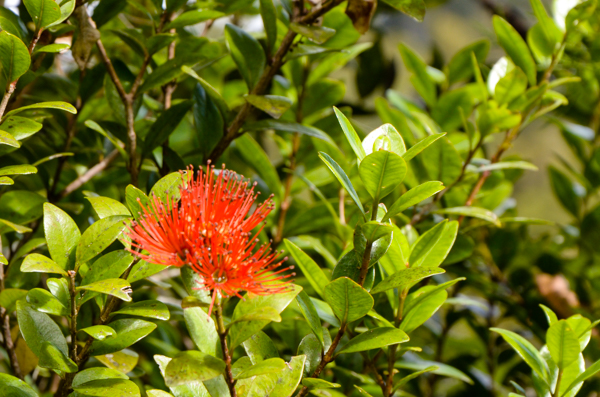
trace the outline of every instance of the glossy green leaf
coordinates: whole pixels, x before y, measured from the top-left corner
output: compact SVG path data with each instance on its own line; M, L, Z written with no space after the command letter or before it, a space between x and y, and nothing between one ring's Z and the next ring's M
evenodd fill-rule
M35 30L36 32L43 28L47 27L62 18L61 10L58 4L53 0L24 0L23 2L35 25Z
M528 81L531 86L536 85L536 65L527 45L515 28L510 25L506 20L496 15L493 18L493 23L497 38L500 45L517 66L523 70L527 76Z
M109 323L108 326L112 328L117 334L116 336L102 340L95 340L90 347L91 355L96 356L104 355L120 351L132 345L152 332L157 327L156 324L147 321L136 319L121 319Z
M387 346L409 341L408 335L402 330L392 327L379 327L367 331L353 338L345 345L341 348L337 354L350 353L363 351L382 348Z
M10 134L7 132L0 130L0 145L5 145L13 147L18 148L20 147L20 143Z
M434 82L427 71L427 66L420 56L404 44L400 44L399 48L402 59L408 71L412 73L411 81L416 90L426 103L430 106L436 105L436 87Z
M44 228L48 249L52 258L60 268L66 270L74 268L76 246L80 242L81 234L76 224L68 214L54 205L49 203L44 203Z
M72 384L74 388L88 382L95 380L102 379L128 379L127 375L126 375L119 371L110 368L98 367L91 367L83 370L77 373L74 378Z
M4 185L2 186L9 185L13 185L14 183L13 179L9 178L10 177L2 176L4 177L0 177L0 185Z
M81 281L81 285L87 285L102 280L119 278L134 261L133 255L124 250L119 250L110 252L102 256L89 265L89 269Z
M187 113L192 107L194 101L184 101L174 105L160 114L160 115L152 125L145 138L142 150L144 155L148 155L156 147L168 140L170 135L174 132L177 127L184 118Z
M240 28L234 25L228 24L225 28L225 37L230 51L240 73L246 82L249 90L252 90L260 78L266 65L266 57L262 47L256 39Z
M52 343L46 341L41 344L41 356L38 365L43 368L49 368L63 372L74 373L78 371L78 367L63 351L59 349Z
M260 362L244 370L235 377L237 379L244 379L256 376L273 373L279 372L286 368L286 363L280 358L271 358Z
M532 344L521 336L511 331L497 328L491 328L491 330L500 334L504 339L521 357L546 383L549 383L549 371L548 366L539 353Z
M467 279L463 277L455 279L438 285L437 286L429 287L425 290L422 289L408 296L412 299L410 299L406 302L404 310L405 314L410 313L410 311L417 307L422 302L427 299L431 296L438 293L440 291L445 290L458 282Z
M166 367L165 374L165 382L169 387L183 385L187 383L195 381L205 381L216 377L222 374L225 370L225 362L215 357L203 353L199 351L186 351L178 354L170 361Z
M81 384L73 388L78 395L87 396L109 397L117 395L121 397L137 397L141 396L138 386L133 382L129 380L111 378L113 379L102 379L92 380Z
M409 260L410 267L418 267L422 266L431 267L435 267L440 265L448 255L455 241L458 231L458 221L450 221L444 220L433 227L419 237L412 248Z
M359 174L367 191L376 200L382 199L396 189L403 181L407 171L407 167L405 162L402 157L390 152L381 150L373 153L364 158L359 167Z
M540 304L540 307L543 309L544 313L545 314L548 321L548 325L551 326L556 322L558 321L557 315L549 308L547 306Z
M257 333L243 342L243 346L251 360L252 365L270 358L279 357L278 351L273 342L263 331L258 331Z
M597 361L588 368L575 379L569 385L561 395L562 396L566 395L580 383L585 381L600 372L600 360Z
M323 296L323 290L330 280L319 266L315 263L313 259L309 256L297 246L289 240L285 239L284 242L288 252L291 254L299 268L301 269L302 273L307 279L311 285L320 296Z
M452 84L462 80L469 79L473 74L472 61L471 57L473 53L478 64L485 62L488 53L490 48L490 44L488 40L479 40L464 47L455 54L449 62L447 68L448 80L450 84Z
M27 290L12 288L6 288L0 292L0 307L5 308L8 314L13 312L16 308L17 301L21 300L25 298L28 292Z
M302 377L306 359L304 355L294 356L281 372L264 375L254 381L248 391L248 396L255 396L284 397L288 397L292 395L300 383Z
M265 296L261 296L247 293L244 300L239 302L236 306L231 320L234 321L248 313L255 312L258 308L271 307L281 313L303 288L292 284L289 291ZM253 321L247 321L236 323L231 327L229 332L231 347L233 349L260 330L270 322L267 320L257 320Z
M80 331L84 332L91 336L96 340L103 340L107 338L115 337L117 335L115 331L110 327L105 325L95 325L90 327L82 328Z
M171 22L163 29L166 31L172 29L185 27L186 26L195 25L212 19L216 19L226 15L219 11L204 9L206 10L195 10L187 11L181 14Z
M412 268L408 268L398 271L382 281L371 290L371 294L380 293L393 288L397 288L400 290L407 288L428 277L438 274L445 273L445 270L438 267L414 267Z
M414 19L420 22L424 20L425 15L426 11L426 5L424 0L385 0L385 4L386 3L398 10L410 16Z
M302 291L295 297L301 312L315 335L322 344L324 344L323 331L319 317L315 307L307 293L304 291Z
M450 208L441 209L434 212L449 215L455 215L472 217L486 221L491 223L499 227L501 224L496 214L486 209L478 207L454 207Z
M180 70L185 73L197 80L200 85L202 85L208 96L210 96L218 108L222 116L223 116L226 120L230 110L226 102L218 91L205 80L198 75L193 69L187 66L182 66Z
M391 224L374 221L370 221L365 223L361 226L361 230L367 241L374 242L384 237L391 238L391 234L393 231L393 227Z
M432 196L438 192L444 189L443 183L438 181L430 181L419 185L411 189L402 195L399 199L394 202L385 215L381 222L385 222L392 217Z
M560 320L549 327L546 336L546 342L552 358L560 370L564 369L578 358L580 351L579 341L575 333L566 320Z
M439 368L430 372L438 375L445 376L457 379L461 381L469 384L473 384L473 382L466 374L459 370L449 365L437 362L431 361L421 360L416 361L397 361L394 367L415 371L423 371L433 366L437 366Z
M131 216L131 214L127 207L118 201L107 197L87 197L99 218L102 219L111 216L118 215Z
M268 156L258 142L248 134L245 134L235 140L236 150L241 154L241 156L250 166L256 170L259 175L265 182L272 193L278 196L283 193L283 187L276 170Z
M66 307L56 298L48 291L40 288L34 288L28 292L26 299L32 308L39 312L46 313L59 316L65 316L69 314L69 309Z
M4 373L0 373L0 383L3 387L3 393L8 397L38 397L38 395L33 388L23 381L15 377Z
M366 157L366 153L362 145L362 143L350 121L346 117L340 110L334 107L334 111L341 127L357 158L359 163Z
M29 254L25 259L21 265L20 271L25 272L31 272L52 273L56 273L67 277L67 272L60 266L55 262L48 258L42 255L38 254Z
M187 307L183 311L185 322L190 335L196 346L199 350L206 354L209 354L220 358L222 353L219 337L217 333L215 324L212 318L208 316L206 312L201 307Z
M115 315L120 314L124 314L132 316L136 316L140 317L151 318L165 321L170 319L170 313L168 307L163 303L157 300L148 300L144 301L136 302L135 303L125 306L121 308L117 311L112 313Z
M131 291L131 287L130 283L126 280L119 278L114 278L110 279L106 279L102 280L86 285L75 288L79 291L91 291L114 296L129 303L132 300L129 294Z
M202 142L202 151L204 158L208 158L211 152L215 147L223 135L224 127L224 122L223 117L227 117L227 113L221 114L218 105L208 91L202 84L198 83L195 87L193 93L194 104L193 107L194 125L200 142Z
M2 73L7 83L10 83L17 80L28 71L31 61L27 47L18 37L11 34L6 31L2 31L0 34L0 64L2 67ZM6 119L10 112L3 117Z
M259 0L260 10L260 14L265 28L265 32L267 39L267 54L272 55L275 50L275 46L277 39L277 11L273 0Z
M281 317L278 310L274 308L266 306L267 307L259 307L254 310L248 312L232 320L228 327L241 322L258 321L277 322L281 322Z
M338 180L348 193L362 213L365 214L364 209L361 202L359 197L350 180L344 171L330 156L323 152L319 152L319 156Z
M16 165L4 167L0 168L0 176L11 175L24 175L33 174L37 173L37 168L32 165L24 164L22 165Z
M402 322L400 324L399 328L409 334L422 325L434 315L444 303L447 299L447 295L446 291L435 286L430 286L428 285L417 290L409 295L405 302L405 311ZM411 305L411 310L406 310L406 306Z
M310 40L317 44L322 44L335 35L336 31L332 29L325 26L314 26L299 24L301 23L291 22L290 25L290 29L295 32L301 35L306 37Z
M128 216L117 215L104 218L92 224L82 235L77 247L76 260L78 265L88 261L96 256L121 236L126 226L126 221L130 219Z
M25 106L12 110L4 115L4 119L6 119L11 115L19 113L26 110L37 109L56 109L66 111L73 114L77 114L77 109L72 105L68 103L59 101L52 101L48 102L41 102L34 104Z
M327 285L324 290L324 295L325 301L329 304L337 318L343 323L351 322L359 319L363 317L372 309L374 302L370 294L363 288L355 282L346 277L341 277L336 279Z
M244 97L247 102L251 104L255 107L265 112L275 119L279 119L291 106L292 102L289 98L281 96L273 95L247 95Z

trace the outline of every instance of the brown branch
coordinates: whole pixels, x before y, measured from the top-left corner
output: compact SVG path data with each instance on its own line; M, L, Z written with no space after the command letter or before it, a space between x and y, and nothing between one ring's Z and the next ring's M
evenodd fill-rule
M285 56L292 46L295 38L297 34L290 29L284 37L280 46L273 57L264 70L257 84L249 93L253 95L261 95L265 93L271 81L282 65L283 65ZM216 160L221 156L233 140L241 135L240 130L246 119L256 110L253 106L246 102L241 108L227 129L225 134L217 144L210 154L209 159ZM315 7L311 12L295 21L302 24L310 24L327 12L342 2L342 0L330 0L319 7Z
M235 380L232 373L232 360L231 353L229 350L227 342L227 330L224 324L221 301L218 297L215 304L216 308L215 312L217 332L218 332L222 349L223 356L226 366L225 377L230 393L231 397L237 397L235 386L236 381ZM217 291L213 291L214 294L218 293Z
M69 328L71 339L71 351L70 355L72 360L76 363L78 358L77 351L77 317L78 313L77 300L77 295L75 282L75 278L77 274L74 270L68 270L68 276L70 300L70 311Z
M9 84L8 89L5 93L0 104L0 120L1 120L3 116L8 105L8 103L10 99L16 88L17 82L19 80L16 80Z
M12 368L14 375L20 379L24 379L24 376L21 371L19 363L11 333L10 322L10 316L8 312L4 308L0 308L0 316L2 319L3 345L8 354L9 358L10 364Z
M90 180L96 175L104 170L110 163L116 159L119 154L119 150L115 149L110 153L103 159L97 164L91 168L82 175L72 182L61 192L57 195L61 198L63 198L79 188Z

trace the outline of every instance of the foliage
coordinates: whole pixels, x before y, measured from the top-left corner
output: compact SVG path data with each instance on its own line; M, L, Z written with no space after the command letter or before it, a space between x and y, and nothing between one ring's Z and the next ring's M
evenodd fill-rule
M0 394L12 396L308 396L444 396L515 395L562 396L589 395L598 388L599 352L597 318L600 209L596 195L600 184L600 14L597 0L554 0L550 10L539 0L519 5L534 17L525 32L511 12L495 8L489 24L496 53L489 40L474 41L446 62L436 55L430 64L404 41L397 48L414 93L389 89L387 62L370 22L379 15L404 13L418 21L427 20L425 0L272 1L98 0L22 0L17 13L0 6L0 84L5 90L0 106L0 314L1 321ZM256 278L240 273L260 285L285 276L263 275L258 265L271 272L280 262L254 253L259 246L285 251L282 268L295 266L294 282L282 286L219 288L223 275L179 255L173 263L158 262L130 230L167 234L160 221L172 213L192 214L183 207L205 192L182 184L194 171L187 165L206 166L206 176L215 162L247 177L235 195L256 197L244 190L253 185L267 204L255 211L254 232L241 228L236 236ZM520 216L512 194L523 173L545 172L509 150L525 128L539 128L543 120L556 126L572 155L547 169L555 197L571 218L565 225ZM204 229L198 219L179 220L196 223L192 230L202 243L206 235L225 233L217 222ZM355 73L359 100L346 93L348 73ZM378 116L378 128L365 132L360 115ZM252 20L261 21L263 30L249 29ZM238 213L244 218L252 202Z

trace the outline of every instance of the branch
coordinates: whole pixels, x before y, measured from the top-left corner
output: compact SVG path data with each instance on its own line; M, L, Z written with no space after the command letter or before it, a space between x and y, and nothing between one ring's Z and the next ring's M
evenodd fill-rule
M97 164L91 168L86 172L68 185L62 192L57 195L61 198L63 198L79 188L90 180L96 175L104 170L111 162L115 160L119 153L118 149L115 149L110 153L103 159Z
M284 63L284 58L291 47L297 34L290 29L284 37L281 44L270 63L266 67L258 82L249 94L256 95L261 95L265 93L272 79ZM210 154L209 159L216 160L221 156L233 140L241 135L240 130L245 121L256 109L246 101L232 122L224 135ZM327 12L342 2L342 0L330 0L320 7L316 7L308 14L295 21L302 24L310 24Z
M223 356L226 366L225 379L229 389L231 397L237 397L235 386L236 381L234 380L232 372L232 358L227 343L227 330L224 324L223 317L221 300L217 297L215 314L216 320L216 325L220 340ZM213 294L217 294L217 291L213 291Z

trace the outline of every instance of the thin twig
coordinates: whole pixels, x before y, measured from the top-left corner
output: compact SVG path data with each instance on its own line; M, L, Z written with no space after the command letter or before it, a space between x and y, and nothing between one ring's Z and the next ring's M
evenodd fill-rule
M232 360L231 353L229 350L227 342L227 330L224 324L221 300L217 298L216 303L216 309L215 314L216 320L216 325L217 331L219 335L223 356L226 366L225 374L225 379L229 388L231 397L237 397L235 386L236 381L233 376L232 369ZM214 294L219 292L213 291Z
M97 164L91 168L72 182L61 192L57 195L61 198L64 198L74 191L80 188L84 184L90 180L96 175L101 172L111 163L116 159L119 154L119 150L115 149L110 153Z

